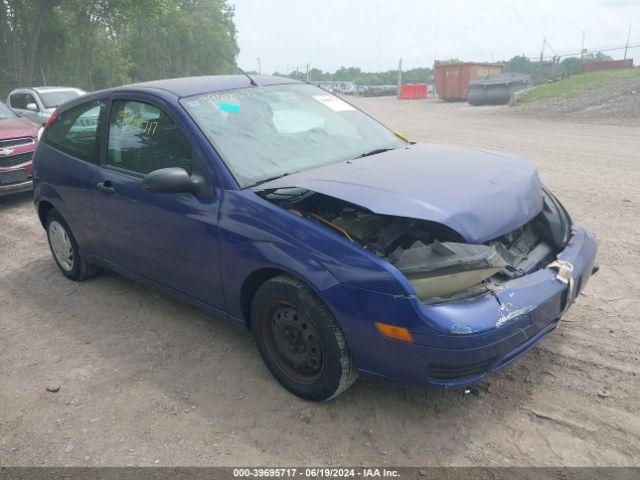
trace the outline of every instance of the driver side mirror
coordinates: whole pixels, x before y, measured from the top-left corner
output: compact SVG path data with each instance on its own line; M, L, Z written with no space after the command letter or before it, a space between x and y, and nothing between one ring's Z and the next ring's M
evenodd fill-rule
M204 186L204 179L197 175L190 175L185 169L177 167L165 168L153 171L146 175L143 180L143 190L150 193L190 193L196 195L200 193Z
M34 112L38 112L38 108L36 104L37 103L29 103L26 105L26 109Z

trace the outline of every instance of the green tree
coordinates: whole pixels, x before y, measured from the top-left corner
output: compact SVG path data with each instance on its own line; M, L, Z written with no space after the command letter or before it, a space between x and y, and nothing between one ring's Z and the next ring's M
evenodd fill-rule
M224 0L0 0L0 93L3 97L10 88L44 84L64 84L90 89L97 89L130 82L170 77L229 72L233 70L238 51L233 8Z
M397 70L390 70L382 72L363 72L359 67L344 67L344 66L333 72L323 72L322 70L315 68L310 69L309 76L311 81L334 81L338 82L347 81L351 81L359 85L365 86L380 85L395 85L397 81ZM433 80L433 70L428 67L422 67L418 68L403 71L403 83L431 83ZM275 71L273 75L287 77L300 80L306 80L306 72L293 71L287 75Z
M560 62L559 66L564 76L569 76L581 73L582 59L575 57L566 57Z
M531 74L533 70L533 66L531 60L523 55L521 56L514 56L508 61L504 63L506 72L510 72L526 74Z
M612 57L608 55L598 51L599 52L591 52L585 55L584 57L584 61L587 62L610 61L614 60L613 59Z

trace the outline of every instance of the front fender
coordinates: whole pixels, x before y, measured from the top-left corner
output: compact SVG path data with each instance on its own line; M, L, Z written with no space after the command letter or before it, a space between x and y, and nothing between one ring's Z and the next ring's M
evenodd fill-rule
M323 292L341 284L321 263L314 259L310 255L284 243L272 242L243 242L232 245L228 245L221 260L221 270L225 296L229 314L237 319L243 318L242 292L245 281L253 274L261 270L278 270L289 274L301 280L311 288L323 299Z
M280 245L285 249L291 248L313 259L320 264L342 283L394 294L407 294L410 290L406 281L399 271L372 253L349 241L345 237L326 226L294 214L261 198L250 190L224 191L220 215L220 222L222 257L228 256L224 249L234 249L236 245L248 242L263 242ZM287 258L282 258L282 265L289 265Z

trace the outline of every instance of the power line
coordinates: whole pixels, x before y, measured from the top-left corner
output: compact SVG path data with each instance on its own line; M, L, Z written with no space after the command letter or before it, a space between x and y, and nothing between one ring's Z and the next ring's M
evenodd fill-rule
M591 51L600 52L612 51L630 49L636 48L640 48L640 44L633 45L626 45L614 47L604 48L592 48ZM582 52L574 52L572 53L567 53L559 55L547 56L534 56L526 57L531 60L542 59L540 60L559 58L565 57L580 56Z

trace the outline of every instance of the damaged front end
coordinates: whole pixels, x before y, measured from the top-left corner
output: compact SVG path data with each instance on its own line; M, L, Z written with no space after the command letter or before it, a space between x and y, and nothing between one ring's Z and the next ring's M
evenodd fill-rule
M256 191L261 197L293 213L323 225L395 266L408 279L422 303L433 304L477 296L499 288L504 282L523 276L550 265L569 240L571 233L571 221L567 213L555 197L543 186L544 200L542 211L530 221L505 235L481 244L467 243L461 235L447 226L425 220L378 214L354 204L310 190L298 188L282 188Z

